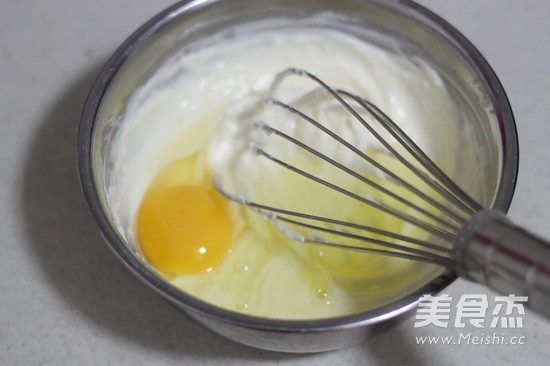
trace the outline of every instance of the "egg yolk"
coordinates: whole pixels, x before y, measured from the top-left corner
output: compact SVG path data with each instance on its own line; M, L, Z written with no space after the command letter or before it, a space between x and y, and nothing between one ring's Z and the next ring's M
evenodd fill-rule
M174 275L183 274L193 274L207 271L222 261L228 252L232 241L233 224L229 214L227 204L221 195L211 186L200 186L189 184L180 184L151 190L146 193L138 213L137 222L137 232L140 245L147 260L158 270Z

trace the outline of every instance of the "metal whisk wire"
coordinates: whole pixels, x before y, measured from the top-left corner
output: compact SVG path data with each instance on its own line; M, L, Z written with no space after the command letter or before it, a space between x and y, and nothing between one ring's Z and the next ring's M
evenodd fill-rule
M399 194L351 168L295 137L263 121L256 121L255 126L269 135L282 139L300 150L310 154L407 208L408 213L387 204L354 192L311 173L268 152L258 143L253 144L254 153L307 179L409 224L429 234L420 238L377 227L256 202L241 194L229 192L215 176L214 184L225 197L260 212L264 217L278 224L285 223L309 230L309 234L302 235L293 231L283 230L287 236L298 241L414 260L453 268L460 276L482 283L499 292L529 295L529 307L550 318L550 243L512 224L502 213L485 209L462 189L429 158L407 135L402 129L377 107L365 99L344 90L333 88L314 75L304 70L293 68L281 72L275 79L271 91L275 90L283 80L292 75L303 77L316 83L321 90L327 93L375 138L384 148L387 153L439 198L427 193L324 125L319 121L288 104L273 98L264 101L268 106L281 109L324 134L382 173L389 185L399 186L409 193ZM368 121L363 117L360 111L367 113L396 143L392 144ZM373 245L352 244L330 239L335 237ZM320 236L316 233L326 233L330 238Z
M448 203L444 204L425 193L316 120L297 109L279 100L271 98L264 100L266 104L283 109L327 135L381 172L414 195L447 216L446 220L404 197L393 192L385 187L282 131L264 122L256 122L256 126L268 134L282 138L297 147L311 154L387 196L392 198L437 223L433 224L407 213L402 212L343 188L297 167L270 154L257 144L254 145L254 153L271 161L306 178L411 224L437 237L444 244L431 242L366 225L357 224L261 204L228 192L218 184L218 189L228 198L258 210L271 219L326 233L370 243L385 249L338 243L315 237L300 237L301 241L398 257L449 266L452 249L450 245L465 220L474 212L481 209L480 205L454 183L395 123L373 104L349 92L332 88L314 75L304 70L293 68L284 71L277 76L273 88L277 87L286 77L293 75L308 78L333 97L373 136L377 139L388 152L423 182L441 195ZM401 154L362 117L346 99L350 99L376 119L380 124L428 173L423 172ZM335 224L339 227L356 229L387 238L387 240L312 224L312 222ZM308 222L300 221L295 218L307 219ZM438 180L444 183L446 189Z

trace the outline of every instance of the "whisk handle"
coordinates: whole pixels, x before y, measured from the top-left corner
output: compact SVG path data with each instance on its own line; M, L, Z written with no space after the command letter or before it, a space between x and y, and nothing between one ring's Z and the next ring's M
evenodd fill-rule
M492 211L483 211L473 216L463 228L455 243L455 268L462 277L484 284L494 290L503 294L511 294L528 297L527 306L550 319L550 243L534 235L515 225L501 213Z

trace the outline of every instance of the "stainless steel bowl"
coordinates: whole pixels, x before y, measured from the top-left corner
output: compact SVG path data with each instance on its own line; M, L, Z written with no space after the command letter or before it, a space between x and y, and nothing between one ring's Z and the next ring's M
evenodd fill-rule
M477 143L481 145L488 163L484 176L489 194L488 201L497 209L506 211L511 201L516 180L518 161L518 148L514 119L503 89L494 73L478 51L458 31L434 14L411 1L373 0L302 0L268 0L264 1L242 0L198 0L180 2L151 19L121 45L100 73L87 101L82 117L78 143L78 159L81 182L86 200L94 218L107 243L126 266L148 285L175 305L209 328L235 341L258 348L288 352L309 352L333 350L356 344L409 315L416 306L421 294L438 292L451 283L457 276L449 269L423 287L394 302L373 310L348 316L327 319L296 321L275 320L244 315L208 304L173 287L142 262L117 229L107 204L104 187L109 174L110 140L117 127L117 116L123 113L126 100L156 69L168 57L183 48L192 49L194 42L210 35L225 31L237 25L259 20L284 19L288 22L308 20L321 13L330 13L334 15L332 27L349 30L369 30L368 34L383 35L370 40L384 44L383 39L392 39L402 45L405 51L420 55L443 75L449 87L455 91L465 108L464 123L470 123L475 127Z

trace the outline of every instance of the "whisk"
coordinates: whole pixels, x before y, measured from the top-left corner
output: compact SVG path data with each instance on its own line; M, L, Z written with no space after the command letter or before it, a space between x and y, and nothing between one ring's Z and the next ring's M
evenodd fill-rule
M269 135L269 139L282 139L295 148L333 167L343 174L359 182L377 195L391 198L393 205L380 201L371 194L360 194L307 170L268 151L261 143L251 142L254 153L312 182L367 206L426 233L422 236L409 235L388 229L299 210L257 202L244 195L232 192L219 181L215 182L216 187L225 197L262 213L265 217L279 225L288 237L304 242L391 256L449 267L464 278L481 283L501 293L528 296L528 306L546 317L550 317L550 244L513 224L500 212L486 209L468 194L428 157L396 123L369 101L344 90L333 88L308 71L294 68L283 71L277 76L272 90L290 76L304 77L317 84L317 89L334 102L347 114L346 118L363 127L365 136L370 136L380 143L385 154L402 166L401 174L374 157L366 149L351 142L313 116L277 99L267 98L264 103L271 108L277 108L302 123L309 125L342 149L377 171L376 175L365 174L345 160L341 161L301 138L274 126L267 121L255 121L255 128ZM300 233L280 224L282 223L303 229ZM400 187L397 192L390 187Z

